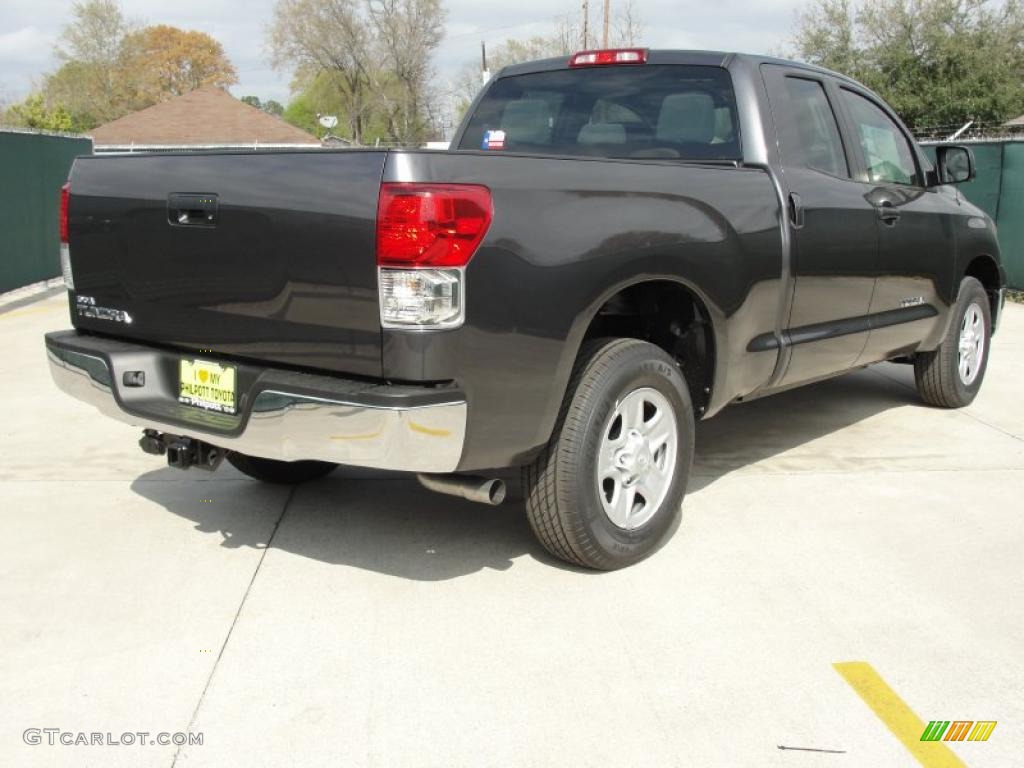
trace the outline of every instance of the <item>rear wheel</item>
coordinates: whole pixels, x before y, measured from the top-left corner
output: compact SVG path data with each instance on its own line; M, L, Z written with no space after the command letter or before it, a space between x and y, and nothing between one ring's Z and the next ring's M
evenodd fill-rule
M610 570L630 565L654 551L678 521L693 456L694 416L688 389L676 363L659 347L633 338L591 342L581 352L551 442L533 464L523 469L528 519L541 544L552 554L568 562L595 569Z
M991 311L988 296L980 282L972 277L965 277L961 284L952 322L947 336L936 350L917 354L914 363L916 385L923 400L930 405L948 408L959 408L969 405L980 390L987 366L991 331Z
M329 462L311 461L302 461L288 462L250 456L236 452L229 452L226 457L227 461L241 472L255 479L265 482L277 484L298 484L323 477L335 469L337 465Z

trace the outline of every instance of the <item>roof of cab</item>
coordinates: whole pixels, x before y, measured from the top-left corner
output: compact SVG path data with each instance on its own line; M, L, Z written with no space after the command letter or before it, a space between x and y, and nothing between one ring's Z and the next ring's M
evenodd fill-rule
M803 69L833 76L852 81L848 76L810 64L763 55L715 51L687 50L666 50L650 49L648 53L647 65L660 64L727 67L732 60L742 59L755 66L766 63L786 66ZM510 65L500 70L496 76L503 77L564 69L568 68L571 56L557 57Z

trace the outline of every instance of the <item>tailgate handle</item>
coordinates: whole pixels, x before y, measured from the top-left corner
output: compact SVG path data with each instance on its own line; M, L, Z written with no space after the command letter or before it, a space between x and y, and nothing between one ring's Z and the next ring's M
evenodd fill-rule
M216 226L218 215L218 195L210 193L195 194L189 193L173 193L168 196L168 222L174 226L211 227Z

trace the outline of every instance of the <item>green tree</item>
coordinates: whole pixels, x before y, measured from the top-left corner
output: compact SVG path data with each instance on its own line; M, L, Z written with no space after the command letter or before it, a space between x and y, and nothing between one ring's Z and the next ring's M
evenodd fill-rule
M167 25L154 25L126 34L121 42L118 59L120 86L135 108L140 108L207 86L225 87L237 83L237 74L219 42L206 33L192 30L183 30Z
M32 94L24 102L15 105L6 111L5 119L12 124L28 128L64 132L70 132L73 128L71 114L61 105L51 108L47 107L41 94Z
M179 29L165 25L142 27L126 18L114 0L85 0L72 4L70 21L63 29L54 51L62 64L58 69L44 76L38 94L44 109L56 115L61 109L70 116L71 130L87 131L98 125L196 88L208 85L227 86L237 81L235 71L218 41L204 33Z
M71 115L74 131L86 131L100 124L117 118L126 112L123 99L115 87L107 88L107 76L98 74L96 65L77 61L68 61L54 72L44 76L40 94L47 103L54 105L62 105Z
M280 103L272 99L262 102L257 96L247 95L240 99L242 102L254 107L268 114L280 117L284 113L285 109Z
M1024 11L1019 0L996 2L989 0L867 0L859 6L847 0L816 0L799 16L792 42L797 58L853 76L881 94L914 130L960 126L970 120L987 125L998 125L1024 111Z
M325 132L317 121L317 110L313 105L311 97L305 92L300 92L292 99L284 110L282 116L285 121L322 139Z
M353 136L346 128L351 129L353 122L350 112L351 102L347 97L344 79L336 73L324 71L314 74L300 74L292 81L292 90L295 95L283 111L282 117L286 121L321 138L329 134L349 138ZM382 111L370 110L365 113L361 122L361 139L359 143L373 145L378 141L393 142L394 138L390 135ZM319 124L319 115L331 115L338 118L338 126L329 130Z

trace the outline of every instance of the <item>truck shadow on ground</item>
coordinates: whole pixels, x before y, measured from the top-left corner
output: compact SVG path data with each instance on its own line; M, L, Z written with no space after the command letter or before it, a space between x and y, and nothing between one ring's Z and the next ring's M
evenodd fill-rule
M810 442L845 429L890 409L910 405L925 407L913 387L913 367L905 365L884 364L811 385L802 387L761 399L732 406L697 426L695 460L688 492L699 491L735 471L766 461ZM835 469L823 461L821 465L810 469Z
M214 475L163 468L141 475L131 484L134 492L195 523L196 531L221 535L225 547L265 548L272 537L271 547L328 563L374 571L412 580L437 581L461 577L484 569L507 570L523 554L557 567L568 567L548 555L535 541L518 498L494 508L426 491L411 477L342 469L319 481L290 489L260 485L225 465ZM916 394L903 384L870 372L859 373L731 408L698 426L696 461L689 491L697 492L729 474L893 408L917 402Z

